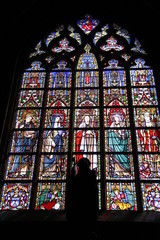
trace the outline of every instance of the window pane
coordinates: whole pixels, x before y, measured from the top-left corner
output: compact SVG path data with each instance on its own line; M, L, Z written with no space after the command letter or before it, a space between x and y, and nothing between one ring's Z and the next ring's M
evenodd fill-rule
M133 183L124 183L122 182L118 183L114 183L110 182L108 183L107 184L107 200L106 204L107 206L107 210L137 210L136 195L135 188L135 184Z
M37 192L36 205L35 209L38 210L64 210L65 208L65 200L66 184L64 183L39 183L38 186Z
M30 200L31 190L31 184L19 183L5 183L3 189L3 195L1 201L1 209L4 210L25 210L29 209Z

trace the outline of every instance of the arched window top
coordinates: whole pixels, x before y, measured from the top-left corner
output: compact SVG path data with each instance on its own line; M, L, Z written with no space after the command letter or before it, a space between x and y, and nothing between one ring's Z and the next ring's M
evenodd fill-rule
M37 61L41 59L44 65L44 66L53 68L57 66L57 59L61 60L65 60L67 63L66 67L73 66L77 58L78 63L77 68L79 70L82 66L82 61L85 66L82 67L86 68L87 58L90 58L91 62L89 68L93 68L97 69L98 65L96 62L95 57L93 57L93 53L96 53L96 57L98 57L102 66L106 66L107 62L112 59L118 59L119 63L124 64L129 67L133 65L136 58L146 59L147 53L143 48L139 40L131 35L127 30L120 26L114 23L108 24L110 23L103 24L98 20L94 19L91 15L87 14L83 19L77 21L77 23L62 25L58 27L43 38L45 39L39 41L35 47L34 51L29 54L29 61ZM84 48L86 53L82 54L82 53ZM80 54L80 60L78 54Z

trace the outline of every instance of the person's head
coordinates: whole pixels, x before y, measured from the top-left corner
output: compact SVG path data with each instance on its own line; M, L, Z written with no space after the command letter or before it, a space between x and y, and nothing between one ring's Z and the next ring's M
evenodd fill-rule
M87 126L88 125L90 124L90 116L88 114L84 116L84 120Z
M77 164L78 168L80 172L85 172L89 170L90 170L90 162L88 158L83 157L83 158L80 159Z
M32 114L28 113L27 113L25 117L25 119L26 123L30 123L31 122L33 117Z

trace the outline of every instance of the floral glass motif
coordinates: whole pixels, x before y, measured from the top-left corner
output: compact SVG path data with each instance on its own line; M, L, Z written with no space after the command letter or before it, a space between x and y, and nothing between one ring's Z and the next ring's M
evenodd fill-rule
M82 41L81 40L81 35L78 33L73 31L75 31L75 28L70 25L69 24L68 29L70 32L69 36L75 39L76 39L76 40L79 44L80 46Z
M110 51L111 50L120 51L124 49L124 46L120 45L117 44L117 40L113 37L111 36L110 38L106 40L107 44L108 45L102 45L100 48L104 51Z
M107 31L109 29L109 25L107 23L105 26L101 28L101 32L96 32L96 33L93 40L94 44L96 45L100 38L101 38L107 35L108 34Z
M87 89L89 88L85 89L82 88L80 89L75 90L75 106L78 107L76 106L82 107L84 106L85 108L85 104L87 104L86 106L98 106L99 104L99 89L94 89L96 88L92 89L93 88ZM90 105L89 103L90 101ZM94 102L94 105L93 104Z
M19 103L18 107L31 107L29 108L36 107L42 107L43 96L44 92L43 90L38 90L34 89L36 90L23 90L20 92Z
M125 183L119 182L121 183L116 183L108 182L107 185L107 202L106 206L107 210L137 210L136 194L135 187L135 183Z
M71 90L66 89L64 90L50 90L48 91L47 102L47 107L68 107L70 106L71 94Z
M99 23L99 20L93 19L93 17L89 15L87 15L86 14L85 19L79 20L77 23L77 24L84 32L84 33L88 35Z
M59 47L55 47L51 50L54 52L59 53L63 51L70 52L74 51L76 49L74 47L70 46L69 45L69 40L68 42L67 38L62 39L59 43Z
M131 48L132 51L137 52L144 54L147 54L145 50L142 48L141 49L141 44L136 38L134 42L134 47Z
M63 31L64 27L63 25L61 26L57 29L56 30L55 32L50 33L47 37L45 42L47 47L49 46L50 42L52 42L52 40L60 36L60 32Z
M39 183L38 186L36 202L36 206L35 209L38 210L64 210L65 208L65 200L66 184L64 183Z
M114 29L117 30L116 34L125 38L128 43L129 45L130 43L131 39L130 35L127 30L123 29L119 26L117 24L113 24Z
M103 89L104 101L104 106L108 106L112 101L112 105L118 104L117 103L117 101L121 103L122 103L122 105L126 106L128 105L128 101L127 90L126 88L121 89L119 88L111 88L107 89Z
M6 183L3 188L3 195L1 201L1 210L25 210L29 209L30 200L31 188L31 184L19 183Z
M160 184L158 183L142 183L141 185L143 197L143 207L145 211L160 211L160 194L159 196L160 190Z
M35 48L35 52L31 53L29 57L30 58L34 56L40 55L46 52L43 50L41 50L42 45L42 41L40 41L36 46Z

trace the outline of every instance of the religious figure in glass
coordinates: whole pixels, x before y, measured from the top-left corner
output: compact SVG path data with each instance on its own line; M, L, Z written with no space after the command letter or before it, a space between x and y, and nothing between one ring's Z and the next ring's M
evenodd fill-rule
M34 146L36 145L37 133L34 129L34 118L32 114L32 113L26 111L22 119L24 121L17 121L16 126L16 128L22 129L24 131L16 131L15 134L15 138L13 139L12 148L12 152L14 151L16 154L15 156L12 164L10 164L11 168L9 170L9 176L15 176L19 174L21 175L19 176L26 176L29 169L29 166L33 165L32 164L32 155L29 154L33 152L34 152ZM19 152L20 154L19 156L18 154Z
M44 132L43 147L43 152L46 152L47 154L48 155L44 155L43 168L43 170L44 172L52 168L52 172L57 176L58 173L59 175L59 170L57 173L57 167L60 159L63 160L64 156L63 153L62 155L59 153L62 153L65 151L66 139L66 132L63 128L63 120L64 116L62 114L56 113L50 117L50 123L47 127L48 129Z
M95 154L87 154L97 152L97 137L98 135L96 131L92 129L93 127L94 121L94 117L93 113L91 114L90 114L86 112L82 117L81 122L79 126L79 130L77 130L76 135L76 152L79 152L82 153L76 156L77 163L82 157L86 157L90 160L91 164L91 169L97 168L97 155Z
M129 133L125 128L124 130L124 123L123 118L124 120L123 112L119 111L121 110L119 108L116 112L115 110L117 109L111 109L111 116L110 114L111 119L111 123L110 128L108 131L108 147L110 152L114 152L110 155L111 173L112 177L120 177L124 176L126 177L130 177L131 171L129 159L128 160L127 147L128 143L127 140L129 137ZM120 152L121 153L116 153L116 152ZM123 126L123 129L120 128L122 128Z

